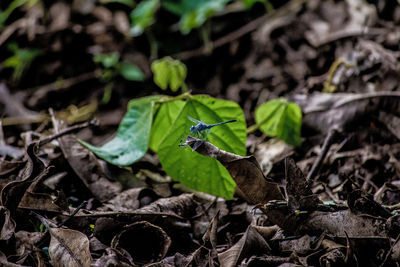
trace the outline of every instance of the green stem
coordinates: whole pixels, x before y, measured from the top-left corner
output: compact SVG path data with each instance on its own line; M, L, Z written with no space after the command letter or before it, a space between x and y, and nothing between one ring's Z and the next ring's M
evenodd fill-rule
M186 92L177 96L171 97L172 96L167 96L163 97L156 101L156 103L166 103L178 100L188 99L192 99L193 96L191 94L189 90L188 92Z
M259 129L259 125L258 124L254 124L254 125L248 127L246 131L247 134L253 133L255 131Z
M206 21L206 22L200 29L201 38L204 44L204 48L205 54L209 55L212 51L213 49L213 44L211 40L210 41L211 26L210 21Z
M150 47L150 59L151 61L157 59L158 55L158 44L151 30L146 30L145 33L149 43Z
M273 11L274 11L274 7L273 6L269 0L267 0L264 4L264 5L266 9L267 13L269 13Z

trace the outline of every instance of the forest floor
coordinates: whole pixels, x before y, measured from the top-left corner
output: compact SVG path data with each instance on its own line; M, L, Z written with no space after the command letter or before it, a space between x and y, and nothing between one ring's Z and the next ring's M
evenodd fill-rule
M395 0L373 0L203 1L144 0L137 5L131 0L72 1L12 0L0 2L0 266L361 266L400 266L400 3ZM187 108L217 116L219 109L204 109L203 100L211 107L221 100L232 109L221 109L220 117L239 121L214 130L207 142L187 136L183 148L176 142L170 155L163 143L173 139L172 121ZM280 98L296 104L302 109L301 140L294 147L282 141L293 140L293 133L267 134L257 117L257 109L266 102ZM162 89L154 76L154 61L166 57L184 71L182 84ZM88 144L100 146L115 139L119 124L130 109L134 114L120 140L123 147L113 151L114 155L90 152ZM236 184L235 196L223 198L206 193L229 194L229 187L221 189L212 182L221 180L220 174ZM141 103L128 101L154 95L156 100ZM285 121L282 132L294 127L291 121ZM133 154L137 157L132 162L122 161ZM160 116L163 107L169 109L165 118ZM188 158L177 157L174 153L186 153ZM148 116L148 125L139 116ZM200 26L190 26L198 18ZM193 184L205 190L193 190ZM157 141L158 135L168 136ZM159 79L169 79L170 73Z

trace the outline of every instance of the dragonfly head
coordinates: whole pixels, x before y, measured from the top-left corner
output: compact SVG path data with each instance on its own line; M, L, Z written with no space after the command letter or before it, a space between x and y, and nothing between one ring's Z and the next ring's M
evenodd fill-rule
M195 126L192 125L190 128L190 131L193 132L195 131Z

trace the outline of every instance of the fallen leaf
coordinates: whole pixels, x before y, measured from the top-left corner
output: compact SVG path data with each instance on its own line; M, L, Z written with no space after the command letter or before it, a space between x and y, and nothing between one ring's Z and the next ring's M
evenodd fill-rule
M92 260L89 248L89 241L86 235L82 234L81 232L69 229L59 228L50 228L49 232L51 237L49 248L49 252L50 256L53 266L58 267L90 267Z
M268 254L272 250L268 244L265 240L251 224L247 229L245 233L237 243L226 251L218 255L219 263L220 261L221 266L225 267L229 267L238 266L244 258L246 258L252 255L259 255Z
M281 200L283 197L277 184L271 181L268 181L264 175L256 159L252 156L245 157L224 151L208 142L203 142L196 150L197 153L215 158L226 168L237 184L236 193L248 202L253 204L266 203L270 200ZM190 136L187 139L185 144L193 147L199 140Z
M11 217L10 211L6 208L2 206L0 206L0 222L2 223L0 232L0 240L9 240L12 236L14 233L16 227L16 223L14 221Z

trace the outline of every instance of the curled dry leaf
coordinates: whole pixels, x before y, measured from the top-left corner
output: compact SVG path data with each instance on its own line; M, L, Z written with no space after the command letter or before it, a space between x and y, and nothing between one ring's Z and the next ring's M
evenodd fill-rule
M311 185L307 182L305 177L301 170L296 164L292 158L287 158L285 161L285 166L286 190L288 200L288 204L292 211L301 210L316 210L318 205L322 203L318 198L311 190Z
M20 202L24 195L27 190L35 180L39 180L47 175L49 169L45 167L43 163L36 155L34 151L37 147L37 143L32 143L28 146L27 151L28 161L22 175L21 181L14 181L9 183L2 189L1 194L1 204L5 207L9 209L12 215L13 215Z
M10 215L10 211L6 208L4 206L0 206L0 221L2 224L1 226L0 224L1 229L0 236L0 240L7 240L11 238L14 233L16 225L14 221L11 217Z
M49 230L51 238L49 248L49 252L50 256L53 266L58 267L88 267L92 264L92 259L89 248L89 240L86 235L78 231L73 230L69 229L57 228L52 228Z
M205 266L210 263L214 262L217 257L217 250L216 252L217 244L217 231L219 218L220 216L218 211L217 213L211 221L208 226L202 238L203 243L199 248L195 250L192 254L187 257L180 257L179 255L175 255L176 264L181 264L177 266Z
M248 258L250 256L255 255L259 255L268 254L272 250L266 241L256 228L251 225L247 229L245 233L237 243L232 247L226 251L218 255L219 263L220 261L221 266L225 267L229 267L238 266L244 258Z
M283 197L277 184L271 181L268 181L264 175L256 159L252 156L244 157L222 150L210 143L188 136L185 145L188 145L192 147L198 146L195 152L215 158L222 163L222 164L228 171L236 183L237 184L236 193L248 202L253 204L266 203L270 200L281 200Z
M171 243L171 240L162 228L145 221L134 223L125 227L125 229L115 236L110 245L117 250L123 249L125 251L133 258L136 263L141 264L158 261L165 257Z

